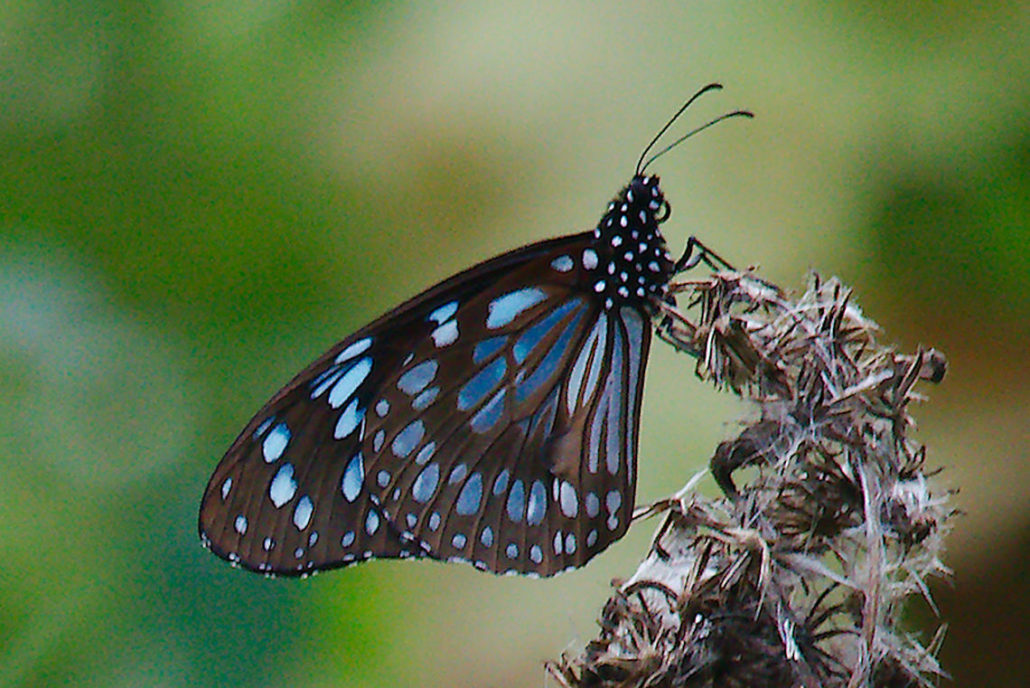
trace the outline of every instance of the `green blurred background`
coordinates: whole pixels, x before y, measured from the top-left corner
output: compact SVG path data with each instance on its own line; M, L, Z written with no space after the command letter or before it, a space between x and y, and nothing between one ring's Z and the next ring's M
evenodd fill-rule
M736 107L752 108L758 118L723 123L655 164L675 213L664 231L674 247L696 233L735 264L760 264L764 277L796 289L812 267L850 282L864 311L903 349L933 344L950 355L949 377L916 412L922 439L963 511L949 542L953 581L934 586L950 631L941 658L960 686L1027 685L1030 540L1030 364L1030 11L1025 3L908 2L877 10L858 2L748 3L366 3L271 0L47 3L10 1L0 6L0 556L0 685L151 686L544 685L540 661L587 642L612 577L629 575L654 526L646 522L584 570L545 581L499 578L434 563L380 562L304 581L267 580L232 569L199 547L195 511L209 473L237 432L277 387L336 340L404 298L479 259L530 241L589 228L630 173L642 146L688 94L712 79L728 86L694 108L684 128ZM666 496L699 468L746 407L694 380L691 361L659 345L653 349L643 416L639 502Z

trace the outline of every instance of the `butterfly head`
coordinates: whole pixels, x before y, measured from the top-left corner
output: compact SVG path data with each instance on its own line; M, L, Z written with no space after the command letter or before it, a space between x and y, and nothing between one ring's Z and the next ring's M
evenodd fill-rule
M643 307L664 295L665 287L675 271L675 265L659 227L668 217L669 207L661 190L658 176L637 174L630 182L609 204L606 212L594 231L595 247L598 258L592 277L594 291L603 296L606 310L621 305Z

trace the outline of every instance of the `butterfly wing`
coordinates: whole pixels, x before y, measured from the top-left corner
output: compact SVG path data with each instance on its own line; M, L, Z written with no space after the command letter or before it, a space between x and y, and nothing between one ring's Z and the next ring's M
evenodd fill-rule
M583 234L533 244L476 266L428 290L339 343L290 382L247 425L214 472L201 503L200 530L204 542L219 555L254 571L297 575L376 557L424 556L465 559L490 570L551 573L580 564L624 533L632 506L637 420L649 331L643 314L630 306L606 312L591 296L581 257L592 236Z

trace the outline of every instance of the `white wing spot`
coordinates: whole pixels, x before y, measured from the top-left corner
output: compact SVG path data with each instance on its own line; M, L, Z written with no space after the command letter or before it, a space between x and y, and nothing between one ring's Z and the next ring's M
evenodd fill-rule
M428 315L427 320L442 324L451 318L456 312L459 305L457 301L452 301L436 309Z
M380 418L385 417L389 413L390 407L389 403L386 399L382 399L377 402L375 407L375 411Z
M234 529L238 534L243 535L247 533L248 522L247 518L242 515L238 515L234 521Z
M354 502L360 492L364 478L363 455L359 452L352 457L347 466L342 477L341 488L343 496L350 502Z
M284 452L289 442L291 435L289 428L284 422L279 422L266 437L262 445L264 459L267 463L271 463L279 459Z
M435 344L439 348L445 347L457 341L459 334L458 324L456 320L452 320L445 323L436 328L431 334Z
M341 541L341 546L345 548L349 548L355 541L356 537L354 531L348 531L342 536Z
M293 477L294 471L294 466L290 463L285 463L278 470L269 487L269 497L277 509L280 508L294 497L297 489L297 484Z
M271 537L265 537L262 543L262 546L265 551L271 551L275 546L275 542Z
M583 251L582 259L582 263L585 269L590 270L595 269L598 264L598 254L592 249L588 248Z
M365 357L357 361L334 385L329 393L328 400L331 407L337 409L350 399L360 384L366 379L372 368L372 358Z
M594 518L599 514L600 502L598 496L593 492L589 492L585 495L584 502L587 514L590 518Z
M335 363L339 364L351 359L367 350L371 345L372 341L372 337L366 337L353 343L339 353L335 359Z
M375 510L370 510L367 515L365 523L366 532L370 536L374 535L378 529L380 524L380 519L378 514Z
M578 501L575 489L570 482L562 481L560 489L560 504L562 512L568 518L575 518L578 512Z
M365 414L365 410L358 408L358 398L352 398L350 402L340 416L334 430L334 438L338 439L342 439L350 435L363 421Z
M513 291L495 299L488 304L489 312L486 322L486 326L491 329L502 327L510 323L521 313L546 299L548 295L542 290L533 286Z
M563 255L552 260L551 267L557 271L562 273L566 273L572 270L574 266L574 263L571 257L567 255Z
M228 477L223 483L221 487L221 497L223 501L226 499L230 491L233 482L231 477Z
M310 523L314 508L313 503L309 496L305 495L298 502L295 508L293 516L293 522L299 531L303 531Z

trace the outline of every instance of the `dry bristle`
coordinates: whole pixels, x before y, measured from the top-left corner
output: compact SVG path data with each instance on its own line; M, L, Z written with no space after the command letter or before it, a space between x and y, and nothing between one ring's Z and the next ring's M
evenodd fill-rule
M906 357L876 342L877 325L861 315L843 284L813 276L807 292L792 301L781 290L746 273L722 273L704 281L674 285L673 292L688 299L688 314L667 307L661 327L664 338L698 357L697 374L756 403L756 414L735 439L720 444L712 458L711 472L727 496L708 499L688 489L643 511L666 514L648 555L631 578L619 586L602 613L600 636L578 657L565 657L548 668L563 686L816 687L932 685L943 673L934 656L941 634L926 648L898 627L905 601L915 596L930 601L926 579L949 573L940 558L950 515L947 492L932 488L924 471L925 449L906 437L913 423L908 411L917 381L939 382L946 366L942 354L928 349ZM757 476L738 487L731 474L743 465L756 467Z

